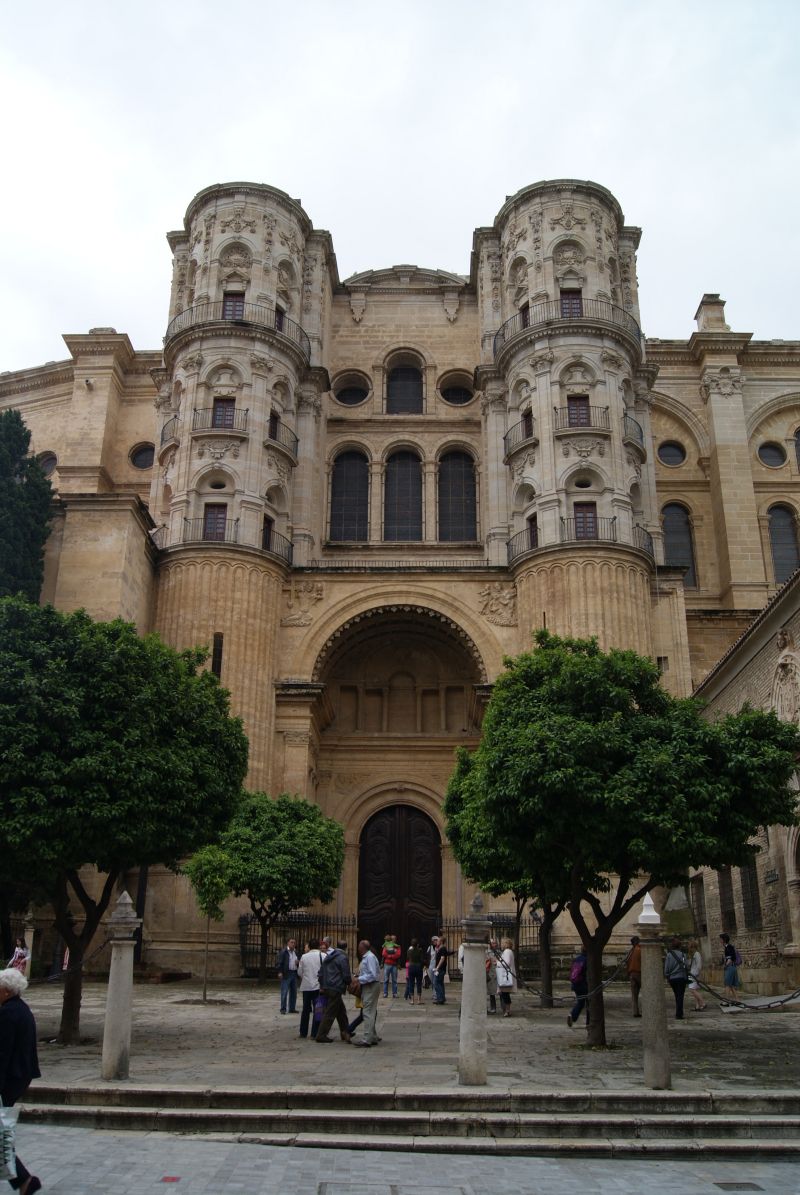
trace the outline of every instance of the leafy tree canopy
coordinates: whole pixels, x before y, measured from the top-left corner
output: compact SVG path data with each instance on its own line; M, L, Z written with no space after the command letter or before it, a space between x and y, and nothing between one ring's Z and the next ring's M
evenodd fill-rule
M52 488L38 461L29 455L30 433L17 410L0 411L0 597L19 594L34 602L38 600L43 578L43 551L48 536L51 514Z

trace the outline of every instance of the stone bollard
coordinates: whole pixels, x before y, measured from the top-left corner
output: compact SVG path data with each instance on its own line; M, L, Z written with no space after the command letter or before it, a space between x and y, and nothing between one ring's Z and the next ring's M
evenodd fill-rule
M102 1055L102 1078L108 1080L128 1078L131 1034L133 967L135 943L134 935L142 920L136 917L131 898L125 890L119 897L109 923L112 948L106 1008Z
M464 958L462 982L459 1049L459 1083L463 1085L482 1085L487 1083L487 1037L486 952L491 922L483 914L483 901L479 890L473 899L469 916L462 921L464 933Z
M661 921L649 893L644 896L642 913L638 920L640 936L642 968L641 995L644 1077L645 1085L658 1090L671 1088L671 1076L663 969L663 953L659 932Z

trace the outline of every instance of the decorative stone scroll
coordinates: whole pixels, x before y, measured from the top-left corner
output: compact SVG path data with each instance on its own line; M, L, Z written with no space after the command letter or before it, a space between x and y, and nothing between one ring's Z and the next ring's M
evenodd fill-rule
M572 230L576 226L582 229L586 227L587 222L585 218L576 215L574 211L574 203L570 200L562 200L562 212L557 216L550 219L550 228L552 232L559 225L568 231Z
M717 394L725 398L729 398L741 395L743 379L741 371L738 367L723 367L718 370L708 369L704 371L700 389L701 396L706 403L712 394Z
M358 325L361 321L366 309L366 294L363 292L351 292L350 299L350 307L353 320Z
M447 291L443 297L443 304L445 313L449 322L454 323L457 317L460 303L460 297L458 291Z
M195 440L196 448L196 455L201 459L207 456L213 460L222 460L230 453L231 457L238 458L240 453L240 443L233 440L221 441L215 438L199 438Z
M605 455L605 447L603 441L597 439L577 438L564 443L562 451L564 457L569 457L573 451L579 458L586 459L595 452L601 457Z
M250 216L246 215L246 210L244 206L239 206L232 209L232 212L229 218L221 220L220 227L223 232L227 231L231 229L238 234L245 230L255 233L256 229L256 224L254 219Z
M480 602L480 612L490 623L503 626L517 626L517 594L515 585L497 582L488 585L478 591Z

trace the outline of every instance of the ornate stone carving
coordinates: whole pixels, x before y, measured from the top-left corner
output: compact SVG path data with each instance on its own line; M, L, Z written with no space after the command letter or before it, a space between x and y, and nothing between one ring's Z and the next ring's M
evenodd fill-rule
M536 463L536 457L534 451L529 451L526 455L516 463L513 469L513 473L515 480L520 481L527 469L534 467Z
M207 455L211 460L222 460L229 454L235 458L239 458L240 446L238 441L231 440L223 441L211 436L210 438L196 438L196 454L199 458L203 458Z
M323 599L324 593L323 583L306 580L296 580L284 589L286 600L287 613L281 618L281 626L309 626L312 621L311 607Z
M604 364L613 369L620 369L623 365L623 360L620 355L607 349L604 349L601 354L601 359Z
M741 395L743 379L740 368L736 367L723 367L718 370L705 369L700 387L700 394L706 403L712 394L718 394L723 397L728 398Z
M524 226L520 226L514 221L511 225L507 233L503 246L503 253L507 257L514 253L518 244L527 238L528 231Z
M231 245L224 251L220 257L220 263L223 269L239 271L249 273L252 265L252 255L245 245Z
M310 739L309 733L305 731L289 730L284 732L285 744L293 746L308 746Z
M350 299L350 306L352 317L355 323L359 324L365 312L366 306L366 294L363 292L351 292Z
M299 412L310 411L317 417L321 415L322 404L320 395L314 391L303 390L299 390L297 394L297 408Z
M531 355L529 359L529 365L534 369L544 368L549 366L555 361L555 355L552 349L545 349Z
M262 218L264 227L264 250L267 257L271 256L274 240L274 236L276 225L276 216L269 212L264 214Z
M573 227L585 228L587 222L585 218L575 214L573 201L564 199L562 202L562 210L559 215L550 219L550 228L552 232L559 225L569 232Z
M292 230L288 236L284 233L279 233L279 238L282 244L293 258L299 259L302 253L302 249L298 242L294 231Z
M162 461L161 470L162 484L171 484L172 475L174 470L174 465L177 453L177 446L172 446L167 452Z
M245 214L246 210L244 206L238 206L233 209L229 218L221 220L220 228L224 232L231 228L237 235L245 229L255 234L256 230L255 219Z
M634 305L634 287L636 280L634 260L633 255L629 253L624 253L620 255L619 262L620 278L622 289L623 304L626 309L632 309Z
M600 457L605 456L605 447L602 440L586 438L577 438L564 443L562 452L565 457L569 457L573 451L581 459L586 459L595 452Z
M308 255L305 260L303 274L303 309L308 312L312 310L313 302L314 277L318 261L318 258L314 255Z
M282 481L286 480L290 474L290 470L288 465L273 454L269 453L266 459L266 463L268 468L272 474Z
M497 582L488 585L481 589L478 594L480 602L479 612L490 622L496 625L507 626L517 626L516 585Z
M456 321L460 303L460 297L457 291L444 292L443 301L444 310L449 322L452 323Z
M202 366L204 358L201 353L195 353L197 354L190 355L182 359L181 364L186 371L191 372L198 372Z
M271 357L258 354L251 354L250 359L251 366L254 370L265 373L270 372L274 367L275 363L275 359Z
M566 242L559 246L556 251L554 257L556 266L562 270L571 269L577 269L583 266L585 261L585 257L579 246L574 243Z
M800 654L796 651L793 637L787 628L781 628L776 638L776 645L780 653L773 680L771 702L773 708L780 719L789 722L798 723L800 719Z

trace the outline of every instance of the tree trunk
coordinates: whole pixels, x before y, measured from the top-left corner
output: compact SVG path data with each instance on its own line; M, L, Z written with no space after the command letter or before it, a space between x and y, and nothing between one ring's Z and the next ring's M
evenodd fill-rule
M206 924L203 981L202 998L204 1004L207 1000L208 963L209 957L210 925L211 918L207 915Z
M4 896L0 896L0 948L2 951L2 957L3 963L10 958L13 952L15 944L12 936L11 925L10 908L8 900Z
M69 1045L79 1041L80 1016L83 976L82 968L85 955L109 903L119 873L117 869L108 873L99 899L95 902L88 896L75 870L57 877L53 905L55 912L55 924L69 950L69 964L64 977L64 992L61 1021L58 1040L60 1044ZM85 918L79 934L76 930L70 901L69 884L83 907Z
M601 987L602 973L603 943L592 937L584 945L587 957L587 969L588 989L591 994L589 1000L588 1045L593 1046L606 1046L604 1000L604 993Z
M543 908L540 930L539 947L540 969L541 974L540 985L541 990L540 999L540 1006L544 1008L553 1008L552 983L552 930L555 917L548 908Z
M71 1045L79 1042L80 1016L82 996L84 945L80 938L75 938L75 944L69 946L69 965L64 977L64 990L58 1040L61 1045Z

